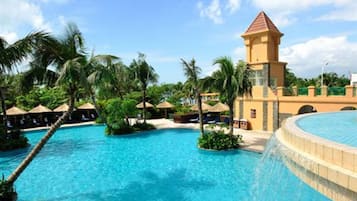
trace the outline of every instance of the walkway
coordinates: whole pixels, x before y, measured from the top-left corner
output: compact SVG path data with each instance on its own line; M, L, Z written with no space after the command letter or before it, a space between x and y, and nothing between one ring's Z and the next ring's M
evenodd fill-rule
M263 152L266 144L272 135L273 134L269 132L259 131L254 131L238 129L234 129L234 134L241 134L243 137L244 144L243 142L242 149L244 150L256 152L261 153ZM199 129L199 124L197 123L175 123L171 120L165 119L150 119L152 120L147 120L147 122L153 124L156 128L160 129L167 128L186 128ZM65 124L60 127L69 127L87 125L91 125L95 123L96 122L90 121L92 122L87 122L71 124ZM24 129L24 131L28 131L41 130L47 129L50 127L35 127L37 128ZM131 121L136 121L132 119Z

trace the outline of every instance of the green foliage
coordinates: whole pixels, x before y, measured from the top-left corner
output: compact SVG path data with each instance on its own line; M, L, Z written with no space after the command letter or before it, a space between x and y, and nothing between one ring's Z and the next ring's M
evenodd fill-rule
M105 130L105 133L109 135L113 135L128 134L135 132L135 130L132 126L128 125L123 119L115 122L113 122L109 125L108 123L107 126Z
M240 135L230 135L226 134L222 131L212 131L208 133L199 137L198 141L198 145L200 148L207 149L220 150L224 150L238 148L242 142L242 136Z
M28 94L16 97L16 105L27 110L29 110L35 107L40 104L41 104L51 109L53 109L66 102L67 96L64 90L60 87L55 87L53 88L35 88L31 90Z
M130 125L128 119L128 117L133 116L135 116L137 112L135 100L130 99L126 100L122 100L118 98L114 98L116 99L110 99L107 103L106 108L105 106L106 121L107 125L106 132L108 134L117 134L130 133L134 131L134 130Z
M189 106L179 105L176 107L176 113L174 114L182 114L180 115L188 113L191 111Z
M312 78L302 78L296 77L294 73L289 69L286 69L285 74L285 86L288 87L297 86L298 88L311 86L320 87L321 85L321 75L316 76L318 77ZM349 84L349 79L344 75L340 76L336 73L332 72L328 72L323 74L323 79L324 85L331 87L333 86L338 87L344 87Z
M2 179L0 181L0 201L7 201L16 200L17 194L12 184L6 181L4 177L4 175L2 175Z
M132 99L136 101L137 102L141 102L142 100L142 93L138 91L135 91L131 92L125 95L124 98L125 99Z
M20 130L11 130L6 134L4 133L3 125L0 125L0 131L1 129L0 138L0 151L6 151L21 148L27 147L29 144L28 145L28 140L25 136L21 135Z

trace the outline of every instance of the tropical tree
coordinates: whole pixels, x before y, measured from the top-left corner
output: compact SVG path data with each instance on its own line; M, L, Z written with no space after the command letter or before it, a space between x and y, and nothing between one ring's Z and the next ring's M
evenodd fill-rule
M97 105L96 97L95 88L99 88L105 86L113 82L112 76L113 77L111 70L110 70L114 64L112 62L118 59L118 57L111 55L97 55L91 57L85 66L85 69L87 77L88 82L85 88L85 91L89 93L91 99L93 104L94 104L96 111L100 119L104 120L104 119L101 115L98 104Z
M215 90L219 92L223 99L229 107L229 132L232 136L233 132L233 118L234 102L236 98L245 95L251 95L252 89L252 85L249 79L249 75L250 71L247 65L242 61L238 61L240 62L235 66L231 58L227 57L220 57L215 60L213 64L215 65L219 65L219 70L215 71L211 76L205 79L204 84L206 87L208 83Z
M10 45L4 38L0 36L0 77L7 73L12 71L15 66L20 63L24 61L24 60L38 45L42 41L46 40L47 36L47 33L39 31L41 32L37 32L29 34L23 38L17 41ZM7 128L6 124L7 120L5 100L4 96L4 92L7 86L0 86L0 98L1 106L3 114L3 121L4 125L5 133L7 132Z
M145 59L145 55L141 53L140 52L137 60L134 59L132 63L130 64L129 68L131 69L135 76L135 78L138 82L138 84L141 89L142 93L143 111L143 115L144 123L146 123L146 104L147 88L150 83L156 83L158 78L158 76L155 72L154 68L147 63Z
M88 84L86 74L83 67L86 65L86 60L82 35L76 26L72 24L69 24L65 37L58 40L53 38L51 45L54 46L44 47L38 51L42 51L48 57L44 57L37 54L37 59L42 59L45 63L49 64L53 63L55 66L59 75L55 84L64 88L68 96L68 102L69 108L51 127L41 140L40 140L26 157L7 179L7 182L12 185L43 147L61 125L65 119L67 119L71 114L73 110L76 97L79 89L84 87Z
M193 89L198 106L199 120L201 136L201 138L204 134L203 119L202 102L200 92L201 94L201 88L199 76L201 69L200 67L196 66L196 62L195 59L191 59L191 60L192 61L188 62L183 59L181 59L181 62L183 67L184 73L187 78L186 84L187 83L194 88Z

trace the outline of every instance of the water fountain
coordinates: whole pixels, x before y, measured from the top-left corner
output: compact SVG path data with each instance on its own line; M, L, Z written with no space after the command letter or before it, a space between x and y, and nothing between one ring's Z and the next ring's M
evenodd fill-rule
M357 200L357 148L326 139L323 135L318 136L310 133L297 125L297 122L302 118L309 118L310 115L320 115L318 114L311 114L307 115L297 116L288 119L283 123L281 128L275 134L279 145L278 147L285 165L299 178L313 188L333 200ZM317 122L316 125L320 127L327 126L337 126L340 122L333 122L328 116L335 113L324 113L327 119ZM347 126L341 136L351 134ZM343 122L345 119L339 117L339 121ZM321 125L323 121L327 125ZM304 119L307 121L311 121L311 119ZM324 134L329 136L329 133ZM354 114L357 115L356 111Z

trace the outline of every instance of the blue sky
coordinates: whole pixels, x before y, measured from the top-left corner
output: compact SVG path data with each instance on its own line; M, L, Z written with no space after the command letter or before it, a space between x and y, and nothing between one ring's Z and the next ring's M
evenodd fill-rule
M139 52L145 53L148 61L155 69L159 76L160 83L172 83L185 80L180 60L182 58L189 60L194 57L202 70L202 76L208 75L217 68L211 64L213 60L220 56L231 56L236 62L240 59L245 59L245 50L241 36L260 11L264 10L284 35L281 41L280 50L280 60L288 63L288 67L297 75L301 77L316 77L321 73L322 67L328 72L334 72L347 75L351 72L357 72L357 0L351 0L224 0L154 0L148 1L140 0L1 0L0 11L0 36L4 37L11 42L16 40L35 30L46 30L58 35L62 33L67 22L75 22L83 33L89 52L93 51L97 54L111 54L121 57L125 64L129 65Z

